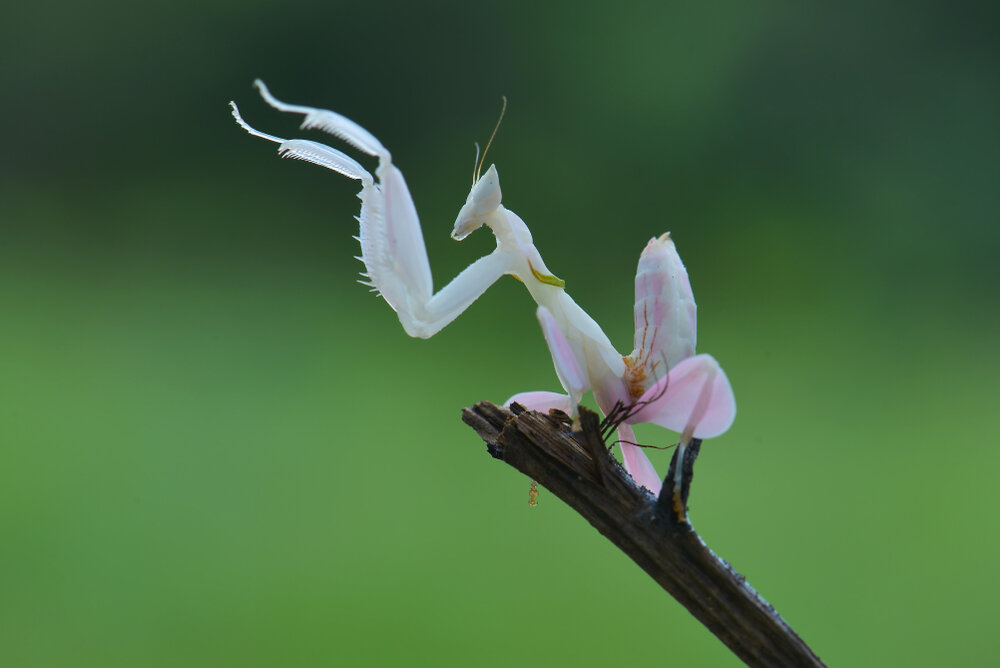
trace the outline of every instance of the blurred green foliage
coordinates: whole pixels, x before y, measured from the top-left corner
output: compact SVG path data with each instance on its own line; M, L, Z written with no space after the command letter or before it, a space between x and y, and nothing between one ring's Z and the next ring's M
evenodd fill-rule
M264 108L248 84L260 75L281 99L337 109L364 124L391 148L416 197L439 286L491 245L484 232L458 246L447 237L470 180L474 140L487 137L504 93L512 105L489 158L498 165L507 204L529 223L548 264L623 350L630 348L633 265L646 239L670 229L690 272L700 306L700 348L723 362L741 408L733 430L703 448L692 499L693 520L707 541L756 586L830 665L977 665L996 657L994 565L1000 546L988 493L997 470L1000 205L997 4L984 2L696 3L338 3L208 2L21 3L4 8L0 27L0 113L6 133L0 169L0 664L7 666L522 665L737 664L725 648L590 527L543 491L538 509L527 508L528 481L493 460L457 416L463 404L558 386L527 297L515 281L503 281L444 332L427 342L406 338L389 308L353 283L355 184L304 164L278 162L270 147L239 132L224 105L236 97L251 123L282 135L294 134L294 121ZM641 439L669 443L670 435L648 428Z

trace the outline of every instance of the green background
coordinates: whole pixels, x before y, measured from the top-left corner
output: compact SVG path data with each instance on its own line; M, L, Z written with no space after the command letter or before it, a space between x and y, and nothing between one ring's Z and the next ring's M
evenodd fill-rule
M284 136L296 134L294 119L265 108L249 85L259 75L286 101L334 108L366 126L390 148L415 194L438 287L492 245L484 231L459 245L447 238L469 184L474 140L486 140L504 93L511 106L489 157L499 168L507 206L525 218L548 265L623 351L631 348L633 268L646 239L670 229L689 270L700 307L700 349L720 359L735 388L740 413L732 430L703 447L692 497L692 519L706 541L742 572L829 664L848 666L984 665L1000 653L996 609L998 418L1000 69L997 3L866 2L810 3L290 3L200 2L7 3L0 20L0 476L0 664L5 666L738 665L726 649L609 542L547 492L529 509L527 479L488 458L478 437L458 420L460 407L530 389L559 389L528 296L506 278L443 332L428 341L406 338L390 308L356 284L356 184L325 170L276 158L273 147L240 132L225 107L235 97L251 124ZM646 429L644 442L672 443L668 433ZM670 453L653 453L661 472Z

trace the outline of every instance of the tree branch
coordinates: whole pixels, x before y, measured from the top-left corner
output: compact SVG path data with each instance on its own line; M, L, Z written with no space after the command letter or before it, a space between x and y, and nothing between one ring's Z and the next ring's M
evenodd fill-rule
M512 412L485 401L463 410L463 419L486 441L488 452L536 481L572 507L631 558L749 666L824 666L822 662L774 610L733 568L709 549L686 520L686 501L699 442L694 440L684 449L681 491L676 495L673 485L677 454L676 450L659 501L647 489L639 487L610 454L603 440L598 415L581 407L581 432L570 431L568 420L523 409L515 404Z

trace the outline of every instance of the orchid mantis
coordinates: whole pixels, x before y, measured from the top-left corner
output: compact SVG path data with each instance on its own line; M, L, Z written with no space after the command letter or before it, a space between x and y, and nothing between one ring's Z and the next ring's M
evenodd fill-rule
M502 205L499 178L494 164L481 174L478 165L469 196L459 212L450 236L459 241L485 224L494 234L497 244L495 251L475 261L435 294L418 216L402 174L392 161L389 151L367 130L336 112L283 103L273 97L260 79L254 83L266 103L277 110L305 116L300 128L323 130L379 161L374 176L352 158L331 146L303 139L283 139L256 130L243 120L234 102L230 104L235 121L251 135L277 143L280 156L304 160L332 170L362 183L359 240L366 284L379 293L396 312L408 335L427 339L449 324L505 273L520 279L537 304L536 312L560 382L566 393L527 392L514 395L507 403L516 402L535 410L560 409L575 417L581 396L591 390L600 409L606 414L615 411L624 417L617 426L624 465L635 481L658 495L662 482L642 449L636 443L631 424L650 422L680 433L679 450L695 439L714 438L727 430L735 418L735 401L727 376L711 355L694 355L696 338L696 308L687 273L668 234L650 240L640 257L636 279L634 350L626 357L619 354L598 324L567 294L564 283L547 268L523 219Z

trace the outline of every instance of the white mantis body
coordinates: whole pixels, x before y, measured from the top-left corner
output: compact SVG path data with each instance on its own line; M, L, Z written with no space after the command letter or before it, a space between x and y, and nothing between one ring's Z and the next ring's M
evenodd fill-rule
M636 445L631 423L652 422L681 433L679 449L695 438L711 438L727 431L735 416L735 401L726 375L710 355L694 355L696 335L695 303L684 267L668 234L650 240L640 258L636 279L635 348L629 356L620 355L599 326L567 293L563 283L547 269L522 218L502 205L498 173L493 165L477 178L455 222L451 237L459 241L483 225L490 228L497 240L496 250L471 264L442 289L435 293L419 220L401 171L393 165L389 151L367 130L335 112L279 102L258 79L255 84L265 101L277 110L305 115L301 128L326 131L379 160L374 177L357 162L339 150L308 140L279 138L255 130L242 119L234 102L230 104L236 121L250 134L277 143L280 156L306 160L362 182L359 239L368 282L395 310L407 334L428 339L452 321L505 273L519 278L538 305L537 314L560 381L567 394L526 391L509 399L541 412L555 407L575 416L581 396L591 390L605 415L619 406L628 407L618 428L625 467L636 481L658 495L662 483L643 451Z

